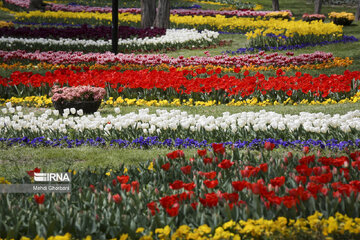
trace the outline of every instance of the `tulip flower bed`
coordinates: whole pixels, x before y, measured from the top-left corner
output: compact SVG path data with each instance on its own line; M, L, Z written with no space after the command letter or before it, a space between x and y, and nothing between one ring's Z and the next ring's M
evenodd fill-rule
M227 17L223 15L207 16L188 16L170 15L170 25L174 28L195 28L199 30L208 30L246 33L257 29L266 30L267 33L285 34L302 36L307 35L314 40L320 40L338 38L342 33L342 27L331 23L314 22L310 23L302 21L292 21L277 19L272 19L268 20L244 17ZM56 23L60 22L70 24L79 24L110 25L111 13L98 13L82 12L76 13L59 11L57 12L47 12L33 11L28 13L24 12L15 13L16 20L21 22ZM131 24L132 26L139 25L141 21L141 14L119 13L119 20L122 25Z
M146 100L164 99L171 101L178 97L182 101L188 99L195 101L207 101L212 100L222 103L241 101L255 97L261 101L268 100L272 102L283 102L288 101L299 102L305 100L310 101L324 101L328 98L338 101L342 99L353 97L360 89L360 72L345 71L343 75L322 75L315 77L297 72L295 76L285 76L281 69L277 71L277 77L270 77L266 79L260 72L250 77L248 70L243 74L236 71L239 76L230 76L221 74L221 69L207 72L205 68L195 71L178 71L174 68L168 72L162 71L151 71L145 70L120 72L112 70L90 70L83 72L76 72L64 69L46 73L45 76L28 72L13 72L10 78L0 78L0 90L4 93L4 97L41 95L48 94L55 83L61 86L71 86L88 85L105 88L107 92L107 97L125 96L127 98L142 98Z
M118 50L122 52L129 52L142 51L146 52L150 51L169 50L176 50L183 48L207 47L218 43L217 37L220 35L216 32L205 30L199 33L197 30L177 29L167 29L165 35L157 37L140 39L136 38L123 39L119 39L118 44ZM40 38L20 38L6 37L2 36L0 39L0 48L5 50L20 49L34 51L41 49L45 51L57 50L68 51L100 52L110 51L112 44L111 40L95 40L87 39L87 40L63 38L58 39Z
M26 63L33 62L39 63L64 64L75 64L86 63L90 65L97 64L135 64L147 66L154 66L162 64L168 64L174 67L201 65L210 65L228 67L259 66L287 67L291 65L298 66L309 64L323 63L333 59L333 54L318 51L308 54L301 54L295 57L293 52L288 52L284 54L278 53L272 53L268 54L264 52L239 56L228 56L224 55L210 56L193 56L186 58L182 56L176 57L170 57L164 54L122 54L120 53L116 55L110 52L102 53L65 52L61 51L53 51L45 52L41 51L31 52L27 52L23 50L9 51L0 50L0 61L6 62L21 61Z
M83 12L81 11L102 12L111 12L111 7L112 1L102 1L94 0L90 1L82 0L75 2L68 1L67 4L54 3L47 1L46 10L57 11L60 9L66 11L73 11L77 12L78 11ZM21 10L28 10L30 5L30 0L4 0L4 5L8 8L12 9L16 11ZM201 8L201 6L196 4L192 4L187 1L171 1L169 6L173 9L194 9ZM140 3L136 1L124 0L118 3L120 8L119 11L127 9L139 9L134 7L140 7ZM109 7L103 7L107 5ZM107 10L110 9L110 11Z
M9 27L13 27L14 25L12 22L0 21L0 31L2 27L3 28L6 27L4 28Z
M28 9L30 6L30 0L5 0L3 1L5 5L12 5L22 8Z
M47 1L46 10L50 10L56 11L57 8L61 8L71 10L75 9L76 12L79 8L85 11L91 9L95 12L102 12L108 8L112 7L102 7L105 6L111 6L112 2L110 1L94 1L96 0L90 1L79 0L75 3L70 1L67 5L61 4L57 4ZM6 7L13 10L18 11L25 10L29 10L30 4L30 0L4 0L3 2ZM195 4L191 4L186 1L171 1L171 8L183 8L188 9L197 8L201 8L201 6ZM139 7L140 3L136 1L124 0L118 3L121 10L122 7L129 8ZM90 4L92 6L86 6Z
M29 38L41 38L58 39L62 38L81 39L85 39L100 40L98 39L108 40L112 38L111 27L105 26L100 26L92 27L85 24L80 27L67 27L63 28L51 27L41 27L37 28L31 27L14 27L14 25L0 28L0 35L4 37ZM119 38L123 39L132 38L136 37L137 39L150 38L158 37L166 34L166 30L157 28L145 29L140 29L124 26L120 26L118 30L118 34Z
M215 142L236 141L240 139L248 141L253 139L280 138L288 141L314 139L328 140L335 139L357 141L360 131L360 111L356 110L343 115L336 115L332 116L321 113L302 113L298 115L284 115L266 111L254 112L245 112L234 114L224 113L222 117L194 115L178 110L169 111L157 109L155 114L150 114L148 109L141 109L138 113L134 112L122 115L118 113L120 109L116 109L117 115L109 115L103 118L99 112L83 116L82 110L70 109L65 109L61 117L58 110L47 110L44 114L37 116L32 112L24 114L20 106L15 108L11 107L11 103L7 103L7 107L1 110L4 115L0 117L0 133L3 138L12 138L25 137L32 138L43 137L53 139L62 137L66 133L73 139L82 139L102 137L107 140L120 139L131 141L136 138L159 135L162 140L180 138L187 139L190 135L197 141L205 140ZM71 116L76 114L80 116Z
M263 17L273 11L254 11L246 9L238 10L226 10L222 11L218 10L186 9L171 9L170 14L174 15L185 16L190 15L192 16L197 15L208 16L223 15L228 16L249 17ZM108 13L112 12L112 7L96 7L81 5L68 5L51 3L46 6L46 10L54 11L77 12L91 12ZM124 13L141 14L141 9L139 8L121 8L117 11L120 13ZM292 14L290 10L282 10L289 13L292 18Z
M121 106L129 106L148 107L152 106L159 107L170 107L191 106L189 107L204 106L210 107L213 106L222 105L221 102L217 102L216 100L202 101L193 101L193 99L185 100L182 101L178 98L173 99L172 101L164 100L147 100L135 98L125 98L119 97L115 99L111 97L109 99L102 102L102 106L116 107ZM355 103L360 102L360 91L354 95L354 96L336 101L328 97L325 101L313 101L309 102L308 100L304 99L298 103L292 101L289 97L285 102L281 103L277 102L278 101L270 102L269 100L259 101L256 97L241 101L232 101L226 104L226 106L260 106L283 105L281 106L290 105L323 105L351 103ZM53 107L53 103L50 97L44 96L13 97L9 99L0 98L0 105L5 104L10 102L16 106L24 106L29 107L42 108Z
M323 39L316 37L318 39L314 40L312 36L306 35L301 36L297 35L290 37L283 34L275 35L277 34L263 32L259 33L255 33L258 31L247 33L248 39L251 39L249 44L253 49L272 50L286 50L297 49L312 46L321 46L338 43L344 43L355 42L359 40L355 37L351 36L344 36L332 39L325 37ZM248 49L249 52L252 49Z
M312 42L300 42L293 38L292 39L285 37L287 36L281 35L267 34L265 38L265 42L270 41L272 42L270 46L261 42L262 38L255 39L251 45L254 47L240 48L235 51L227 50L225 54L231 54L235 55L256 52L261 50L272 51L281 50L279 51L300 49L309 47L324 46L332 44L336 44L341 43L345 44L360 41L356 37L343 35L341 39L334 40L330 41L322 41L314 43ZM285 38L290 41L281 41Z
M0 63L0 68L13 71L20 70L33 70L38 69L45 70L68 69L78 71L85 70L116 70L120 71L131 70L145 70L143 69L168 71L175 66L164 63L152 66L141 64L113 64L97 64L99 63L91 64L82 63L78 64L53 64L44 62L36 63L37 61L33 63L27 63L29 60L24 59L22 63L14 59L9 61L9 63ZM293 70L302 71L306 69L326 69L340 67L346 67L352 65L353 60L348 57L344 58L336 57L317 63L309 63L302 65L297 65L291 64L288 66L276 66L272 65L266 66L258 65L260 66L253 65L240 67L240 72L251 71L257 72L258 71L273 71L279 69L279 68L285 71ZM214 71L219 67L223 73L233 73L235 69L239 69L236 67L230 67L218 65L206 64L205 67L206 71ZM184 70L195 71L204 68L205 65L189 65L191 66L175 67L179 71Z
M68 233L75 239L82 239L90 235L93 239L125 238L164 239L170 236L183 239L232 239L236 238L247 239L260 238L267 234L273 239L286 239L295 234L300 234L307 239L317 239L321 237L332 237L336 239L359 239L359 190L360 152L356 151L324 154L320 151L315 155L309 147L303 147L303 153L296 151L282 152L274 151L274 144L265 141L264 147L258 152L233 150L227 152L222 144L212 144L212 151L200 148L195 156L184 156L183 151L177 150L137 166L122 166L118 168L108 169L85 170L74 172L71 181L71 194L46 194L30 196L26 194L12 194L0 198L2 222L0 226L0 237L17 238L21 236L35 238L35 236L46 237ZM27 176L15 179L1 180L10 183L30 183L35 172L42 172L38 167L27 172ZM18 227L13 228L16 222Z

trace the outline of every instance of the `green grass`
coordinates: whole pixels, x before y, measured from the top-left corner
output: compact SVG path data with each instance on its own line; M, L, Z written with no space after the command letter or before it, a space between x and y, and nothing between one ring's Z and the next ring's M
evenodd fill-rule
M294 106L290 105L280 106L268 106L264 107L260 106L232 106L220 105L208 107L203 106L191 107L187 106L175 107L149 107L150 113L154 113L158 109L164 109L169 111L172 109L176 109L187 112L190 114L197 114L209 116L213 116L217 117L222 116L223 112L228 112L232 114L243 112L251 112L249 111L257 112L263 110L275 112L281 114L298 114L301 112L312 112L314 113L321 112L332 115L337 114L345 114L349 111L360 109L360 103L356 103L352 104L347 104L321 105L302 105ZM122 115L130 112L137 111L140 107L131 106L126 107L120 107ZM104 115L111 114L115 114L112 108L106 107L101 110Z
M218 117L223 115L223 112L228 112L232 114L243 112L257 112L263 110L270 112L275 112L281 114L298 114L302 112L307 112L316 113L321 112L332 115L337 114L345 114L350 111L354 111L360 109L360 102L356 103L337 104L327 105L301 105L293 106L295 105L260 106L234 106L218 105L209 107L203 106L189 107L191 106L169 107L160 107L122 106L119 107L122 115L133 112L137 112L141 109L148 108L150 113L156 113L156 110L160 109L170 111L176 109L182 111L186 111L187 113L195 115L195 114ZM114 108L109 106L106 106L98 109L102 116L112 115L116 115ZM36 116L38 116L45 112L48 108L23 108L23 112L26 114L30 112L34 112ZM4 116L2 112L0 112L0 117Z
M14 147L6 149L0 149L0 177L4 177L7 179L17 177L18 174L22 175L26 174L26 171L34 169L36 167L41 168L42 171L47 172L69 169L78 170L97 167L102 168L116 168L123 164L127 165L131 164L132 165L149 160L155 159L159 156L163 156L175 149L165 148L156 148L148 150L136 149L105 148L89 147L83 147L67 149L63 148L47 148L41 147L37 148L25 147ZM190 157L196 153L196 149L184 149L185 156Z

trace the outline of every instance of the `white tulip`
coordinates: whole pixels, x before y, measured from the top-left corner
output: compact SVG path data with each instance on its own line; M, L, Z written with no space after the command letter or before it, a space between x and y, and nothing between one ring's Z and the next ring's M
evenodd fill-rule
M7 114L8 110L7 112L7 108L2 108L2 112L3 114Z
M8 102L5 104L8 109L12 107L12 103L10 102Z
M69 115L70 114L70 110L67 108L63 110L63 116L64 114Z
M77 113L79 116L83 116L83 110L81 109L80 108L77 112Z

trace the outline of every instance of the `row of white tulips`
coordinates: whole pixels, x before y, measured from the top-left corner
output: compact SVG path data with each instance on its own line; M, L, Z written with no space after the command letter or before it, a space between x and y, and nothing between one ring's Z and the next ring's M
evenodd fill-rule
M146 45L181 44L192 41L204 42L211 42L219 36L219 33L212 31L206 30L199 32L194 29L167 29L165 35L157 37L151 38L139 38L119 39L118 44L122 46L131 47L140 47ZM46 38L22 38L4 37L0 37L0 43L5 44L9 47L13 46L15 44L22 44L30 46L36 44L57 46L61 45L68 46L78 46L80 45L86 47L100 47L111 46L112 43L111 40L94 40L72 39L66 39L62 38L58 40L54 39Z
M50 136L51 133L66 134L72 131L80 134L84 132L91 133L104 136L132 131L137 134L147 134L151 135L158 134L162 134L171 132L171 134L184 132L202 135L200 134L215 133L222 134L227 133L236 135L244 132L252 132L275 131L283 133L285 131L291 134L297 135L302 133L329 134L338 133L345 134L349 133L359 135L360 127L360 110L349 112L344 115L337 114L333 116L321 113L311 113L303 112L298 115L284 115L273 112L267 112L263 110L259 112L244 112L233 114L226 112L220 117L200 115L194 115L178 110L156 110L156 113L150 114L148 109L142 109L137 112L132 112L124 115L120 114L120 109L115 109L116 115L101 116L99 112L89 115L83 115L81 110L77 111L74 109L65 109L63 116L59 116L58 110L47 110L41 115L37 116L33 113L23 114L21 107L14 107L2 108L2 115L0 118L0 133L6 135L19 134L24 133L23 135L31 133L46 135Z

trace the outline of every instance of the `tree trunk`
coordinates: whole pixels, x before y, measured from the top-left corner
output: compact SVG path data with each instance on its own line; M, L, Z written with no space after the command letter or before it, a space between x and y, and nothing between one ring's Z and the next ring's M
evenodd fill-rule
M322 1L323 0L315 0L314 5L314 12L315 14L319 14L321 13Z
M32 10L44 10L45 8L45 3L44 5L43 0L30 0L30 4L29 9Z
M141 0L141 27L144 28L149 28L153 26L154 24L155 19L156 15L156 0Z
M358 1L358 5L355 16L355 21L360 21L360 0Z
M279 0L272 0L272 5L273 11L279 11L280 9L279 4Z
M154 27L161 28L165 28L165 29L169 28L170 24L170 0L159 0L158 3L157 13L156 16L155 20Z

